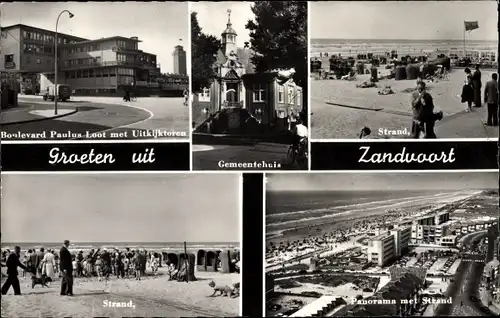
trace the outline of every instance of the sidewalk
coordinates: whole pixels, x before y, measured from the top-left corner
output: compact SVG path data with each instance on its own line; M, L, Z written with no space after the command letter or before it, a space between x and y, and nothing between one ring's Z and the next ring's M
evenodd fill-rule
M481 288L480 289L480 298L481 302L497 315L500 315L500 308L493 303L490 305L488 305L489 299L490 299L486 290L487 289Z
M57 115L54 114L54 105L33 104L25 102L19 102L18 107L11 108L6 110L2 110L0 114L0 125L4 126L9 125L33 122L58 118L66 116L71 115L77 112L76 108L65 106L59 106Z
M498 138L499 134L499 127L487 126L485 124L487 120L487 110L486 106L478 108L473 108L473 112L469 113L464 111L455 114L448 117L443 118L442 122L437 122L436 124L435 131L438 138L464 138L465 135L468 138Z

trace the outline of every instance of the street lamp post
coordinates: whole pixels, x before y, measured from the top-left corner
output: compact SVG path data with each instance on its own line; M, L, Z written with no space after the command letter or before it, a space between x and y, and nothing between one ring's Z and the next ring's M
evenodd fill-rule
M59 19L63 13L67 12L69 15L70 19L74 17L74 14L67 10L64 10L59 13L56 23L55 36L55 62L54 93L54 103L55 101L54 108L54 114L57 115L58 113L58 89L57 85L58 77L58 35L57 31Z

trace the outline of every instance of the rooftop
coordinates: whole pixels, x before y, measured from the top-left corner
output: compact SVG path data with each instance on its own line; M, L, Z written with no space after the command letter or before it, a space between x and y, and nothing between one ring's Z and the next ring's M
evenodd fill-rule
M371 241L376 241L385 239L390 236L392 236L392 234L388 233L381 233L383 234L379 234L379 235L372 238Z
M93 40L89 40L81 41L74 43L69 43L59 46L67 46L76 45L93 43L102 42L113 40L126 40L138 42L143 42L138 39L139 38L133 37L129 38L120 36L115 36L111 37L107 37Z
M27 25L23 24L16 24L8 26L7 26L0 28L3 30L8 30L18 28L22 28L20 29L26 28L33 29L42 32L50 32L55 34L55 32L50 30L45 29ZM79 40L80 41L89 41L88 39L79 37L72 35L67 34L59 32L58 31L58 35L60 35L74 38Z

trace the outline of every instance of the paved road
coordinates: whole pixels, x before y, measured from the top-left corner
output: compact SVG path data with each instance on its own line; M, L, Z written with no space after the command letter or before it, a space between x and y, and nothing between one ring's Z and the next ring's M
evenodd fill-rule
M14 134L18 132L33 133L47 132L47 139L101 139L181 139L188 140L189 124L189 114L188 107L182 105L182 98L144 98L132 103L125 103L120 98L102 97L74 97L72 101L58 104L64 108L75 107L79 110L74 114L58 118L26 123L2 125L2 131ZM20 96L19 100L23 105L23 109L30 110L43 110L53 108L53 102L43 102L39 96ZM16 136L12 138L5 138L5 140L17 140ZM160 132L160 135L153 135L152 132ZM18 112L21 116L21 110L12 110Z
M484 232L480 232L473 235L470 235L464 238L463 245L468 255L464 255L465 258L460 264L454 277L454 281L449 285L445 295L453 299L453 304L442 304L438 306L435 312L435 316L483 316L487 315L487 311L482 310L483 305L481 304L479 294L479 287L485 264L481 262L467 261L465 259L476 260L481 260L483 256L468 254L472 251L475 250L480 240L487 234ZM471 300L475 297L477 301Z
M292 166L288 164L289 160L287 157L288 145L271 143L257 143L249 145L193 145L193 170L280 170L284 169L291 170L298 170L299 168L296 164ZM249 163L255 162L267 165L253 168L235 167L221 167L222 164Z

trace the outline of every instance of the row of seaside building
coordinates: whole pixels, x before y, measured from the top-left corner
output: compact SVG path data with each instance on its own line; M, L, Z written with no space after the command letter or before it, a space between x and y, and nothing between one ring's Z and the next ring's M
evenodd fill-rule
M124 90L134 90L139 95L147 95L182 94L183 90L188 88L189 81L187 74L186 53L181 45L176 45L173 51L174 69L174 74L162 74L155 54L145 52L139 49L140 40L136 37L124 37L118 36L96 39L87 39L65 34L57 33L58 65L58 84L68 84L76 95L122 95ZM1 34L2 61L0 68L2 75L2 82L16 81L20 83L20 92L27 94L35 94L39 92L40 86L44 81L53 82L55 70L55 32L48 30L21 24L2 27Z
M383 267L392 260L401 257L408 248L409 245L418 245L423 244L444 246L445 247L456 247L459 234L465 234L483 230L493 227L498 226L498 221L495 219L480 221L470 224L456 224L450 221L450 212L441 212L433 215L422 216L410 222L412 223L399 224L392 228L384 230L378 230L374 233L375 237L369 238L367 251L368 261ZM493 238L491 244L498 242L498 238Z

